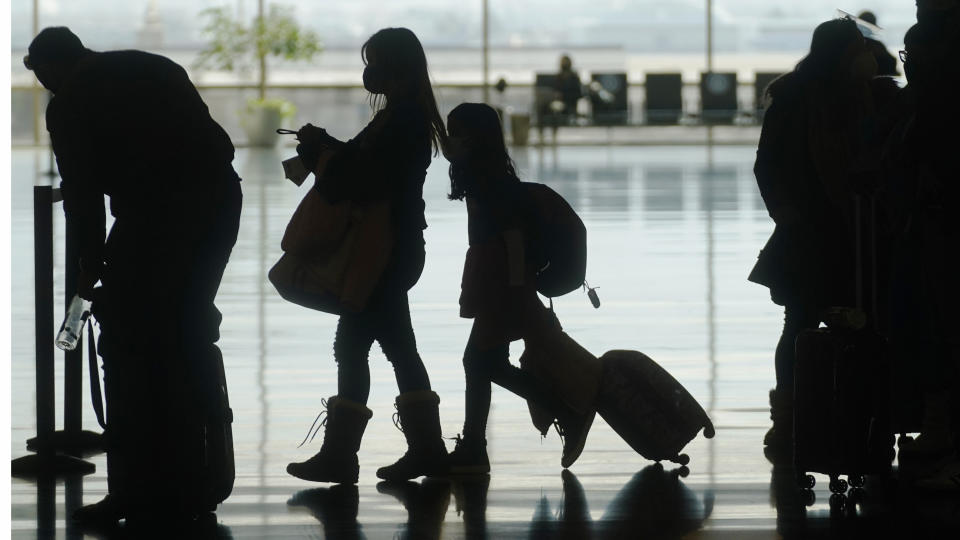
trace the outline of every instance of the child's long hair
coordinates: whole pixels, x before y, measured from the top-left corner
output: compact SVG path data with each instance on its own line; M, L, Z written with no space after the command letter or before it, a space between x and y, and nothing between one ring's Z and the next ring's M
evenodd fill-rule
M862 39L862 35L854 21L846 17L827 21L818 25L813 34L809 53L797 64L794 70L771 82L764 94L766 99L776 98L780 94L795 94L812 84L819 84L834 87L838 84L836 78L840 72L841 64L845 59L843 55L847 47L857 40Z
M444 125L436 103L431 84L424 49L415 34L407 28L385 28L378 31L363 44L361 54L366 65L369 54L374 56L379 67L383 69L385 77L395 85L395 97L411 98L425 114L424 123L429 126L430 138L435 154L441 148L446 136ZM375 110L386 108L389 104L385 95L371 95L371 104Z
M497 180L514 181L519 182L514 163L508 153L499 116L492 107L481 103L461 103L448 114L448 123L455 123L462 136L470 138L469 154L450 164L449 172L451 191L448 197L452 200L462 200L465 196L469 196L479 174L488 174Z

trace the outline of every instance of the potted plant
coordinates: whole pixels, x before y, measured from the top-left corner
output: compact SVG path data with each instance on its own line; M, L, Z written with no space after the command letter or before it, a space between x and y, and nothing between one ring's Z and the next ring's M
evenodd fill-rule
M246 133L250 144L257 146L274 146L279 138L276 132L284 118L292 117L295 109L292 103L281 99L266 99L266 86L268 78L267 57L276 57L291 61L310 60L323 49L316 33L302 28L295 18L293 7L271 4L265 14L256 16L249 27L235 18L230 8L225 7L211 8L200 13L207 20L202 32L208 41L195 63L195 68L210 68L245 73L255 68L258 76L258 97L248 101L246 108L240 111L240 122Z

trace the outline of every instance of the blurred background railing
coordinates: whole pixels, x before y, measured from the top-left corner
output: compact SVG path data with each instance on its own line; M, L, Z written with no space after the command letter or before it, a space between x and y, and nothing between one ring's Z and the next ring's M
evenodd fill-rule
M270 96L290 101L296 108L295 115L284 123L289 127L297 127L308 122L323 126L337 137L349 137L356 133L370 120L371 112L367 92L358 84L322 84L318 85L268 85ZM48 92L41 87L16 85L11 88L11 131L13 146L47 145L47 135L43 117ZM249 99L256 97L257 84L238 84L234 85L202 85L198 87L213 116L226 130L236 145L246 145L246 136L240 125L239 111L243 109ZM533 124L537 124L535 112L535 84L525 83L508 86L503 92L491 91L491 103L507 112L534 114ZM443 116L456 105L465 101L483 101L483 87L478 84L439 84L434 86ZM626 122L614 122L614 125L642 126L649 124L645 109L647 102L647 88L645 82L631 82L626 88ZM701 81L684 80L679 97L683 105L678 120L667 124L697 124L701 108ZM753 124L756 101L754 80L741 80L736 83L735 96L737 105L735 122ZM580 103L581 124L593 125L589 96ZM40 105L34 114L34 93Z

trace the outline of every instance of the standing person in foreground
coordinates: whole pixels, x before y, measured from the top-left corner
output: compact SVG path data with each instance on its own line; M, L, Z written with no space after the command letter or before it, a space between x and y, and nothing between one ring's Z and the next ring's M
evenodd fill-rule
M449 137L446 153L450 162L451 200L467 200L469 245L462 279L461 316L474 321L463 358L466 380L466 406L463 434L450 458L450 473L481 474L491 471L486 446L486 427L491 397L491 381L544 408L556 418L556 426L564 440L562 467L570 467L581 453L595 413L579 414L569 407L546 385L529 372L518 368L509 362L509 343L559 326L555 317L537 298L536 273L541 265L538 211L527 188L519 179L507 151L499 118L495 110L485 104L465 103L456 107L448 116Z
M54 95L45 115L60 173L67 224L79 239L79 295L93 301L93 311L101 330L98 346L104 362L107 415L107 465L108 495L99 503L81 508L74 518L87 524L108 525L126 517L128 524L141 520L145 523L189 521L213 508L229 493L233 482L232 440L225 444L221 432L219 454L210 448L209 418L217 417L229 426L229 411L214 397L223 392L222 359L217 345L221 315L213 303L237 235L242 200L239 177L231 166L235 151L226 133L210 116L207 108L182 68L165 57L138 51L91 52L67 27L46 28L31 42L25 64ZM105 243L105 194L115 220Z
M362 79L378 110L372 121L356 137L342 144L310 124L300 129L298 151L308 170L314 170L320 180L317 187L328 201L389 201L395 240L386 270L363 311L340 316L334 344L334 357L338 366L338 394L325 401L327 412L323 445L319 452L305 462L288 464L287 472L295 477L318 482L357 483L359 470L357 454L364 430L372 413L366 406L370 388L368 354L373 342L377 340L394 369L400 394L395 403L409 450L395 464L378 469L377 476L386 480L401 480L446 473L447 454L439 427L439 397L431 389L428 375L418 353L409 311L408 292L418 281L424 265L425 251L423 231L426 227L422 192L427 168L431 161L431 146L435 152L445 139L445 130L435 102L423 49L415 34L406 28L384 28L373 35L363 46L361 53L366 65Z
M769 288L772 300L785 308L784 328L775 352L776 388L769 393L773 426L764 437L764 445L776 449L790 448L792 437L795 342L801 331L818 327L823 310L830 306L854 305L855 288L854 271L853 175L857 156L864 154L867 136L865 126L873 125L874 105L871 82L877 71L876 61L853 19L836 19L819 24L814 33L809 54L797 65L796 69L771 83L765 94L770 101L765 115L754 170L763 200L776 227L748 279Z

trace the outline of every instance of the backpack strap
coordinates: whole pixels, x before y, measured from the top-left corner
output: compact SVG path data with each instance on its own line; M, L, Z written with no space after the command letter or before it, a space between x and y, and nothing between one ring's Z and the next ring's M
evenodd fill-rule
M100 375L93 329L93 324L92 320L87 320L88 336L88 355L91 397L96 417L99 424L102 428L106 429L105 415L100 380Z

